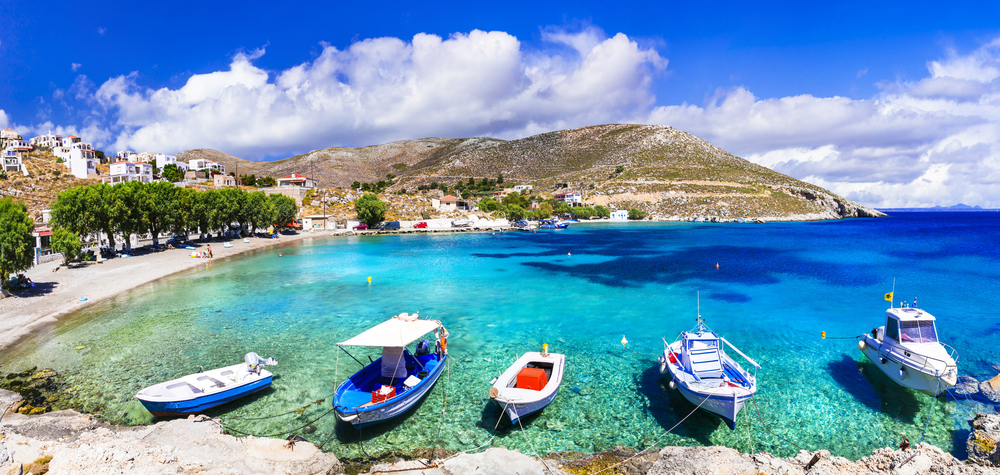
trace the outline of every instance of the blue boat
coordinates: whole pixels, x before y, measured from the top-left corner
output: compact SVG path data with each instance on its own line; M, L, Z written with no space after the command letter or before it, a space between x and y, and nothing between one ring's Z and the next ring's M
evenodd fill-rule
M568 224L564 223L557 222L550 220L540 220L538 228L541 229L564 229L568 227Z
M278 364L273 358L264 359L252 352L246 355L244 363L206 371L201 371L142 389L136 397L151 414L158 417L181 416L198 413L267 388L272 384L273 375L262 367Z
M404 312L342 343L337 346L382 347L382 357L364 367L341 384L335 394L333 405L340 419L358 428L362 428L401 416L407 412L427 395L445 368L447 357L447 331L438 320L419 319L418 314L409 315ZM435 342L433 350L427 340L421 340L414 355L406 347L430 332L434 332Z

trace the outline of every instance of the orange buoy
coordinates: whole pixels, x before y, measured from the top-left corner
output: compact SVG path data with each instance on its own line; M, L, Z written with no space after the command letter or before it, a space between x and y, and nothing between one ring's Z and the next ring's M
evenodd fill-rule
M717 262L716 266L717 270L719 268L719 264Z

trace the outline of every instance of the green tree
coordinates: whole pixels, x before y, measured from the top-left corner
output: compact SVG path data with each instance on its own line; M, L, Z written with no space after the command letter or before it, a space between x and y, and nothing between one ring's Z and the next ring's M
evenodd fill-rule
M53 231L50 240L50 246L54 251L62 254L64 259L63 265L68 265L70 261L81 255L81 242L78 234L65 228L57 227Z
M171 182L180 182L183 178L183 172L175 164L171 163L164 166L161 176L165 179Z
M480 211L486 212L490 212L495 211L500 209L500 203L492 198L488 197L482 199L477 205Z
M176 233L191 234L193 230L198 227L198 220L195 214L197 206L196 205L199 193L191 189L185 188L178 188L169 211L169 217L170 231Z
M253 174L248 175L240 175L240 180L244 186L257 186L257 177Z
M520 221L524 219L526 215L526 210L516 204L506 205L506 217L510 222Z
M9 275L28 269L33 265L34 257L34 240L32 233L35 223L27 213L27 208L23 202L15 202L10 198L2 198L0 202L0 277L4 286L8 285Z
M154 240L158 240L160 234L174 228L170 220L175 213L174 208L178 193L178 188L168 182L155 182L147 184L143 184L135 189L135 199L140 211L142 224Z
M386 211L386 205L374 193L365 193L355 201L355 208L359 220L370 226L374 226L383 221Z
M110 212L112 225L127 243L133 234L147 229L146 216L143 206L145 192L143 183L136 181L131 181L110 187Z
M275 215L274 224L284 225L290 223L297 216L298 210L294 199L285 195L277 194L268 195L268 198L275 210Z
M644 211L639 209L633 208L628 211L628 219L633 220L639 220L644 219L648 214Z
M548 219L551 217L553 209L551 204L547 201L540 204L536 215L538 219Z
M273 177L261 177L256 180L258 187L273 187L277 186L276 179Z
M615 169L615 174L621 174L625 169L625 167L621 165L617 165Z
M253 233L258 229L265 228L274 223L276 213L272 202L267 197L263 191L257 191L255 192L247 193L245 198L246 202L248 217L247 216L250 232Z
M523 196L519 193L515 192L510 193L502 199L502 203L509 206L511 205L515 205L525 209L530 205L529 201Z
M594 206L595 215L600 218L609 218L611 213L610 209L600 205Z
M555 206L553 210L556 214L561 216L570 213L570 207L566 202L560 201L555 204Z

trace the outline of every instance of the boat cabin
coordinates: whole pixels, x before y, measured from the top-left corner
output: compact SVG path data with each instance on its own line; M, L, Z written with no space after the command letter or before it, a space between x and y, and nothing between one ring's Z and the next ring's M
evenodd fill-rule
M900 343L938 343L938 338L935 325L935 317L921 309L915 308L890 308L886 314L886 324L884 328L884 337Z
M682 335L681 363L687 372L695 376L698 380L708 378L722 378L725 374L722 363L722 357L719 338L713 333L709 332L691 333L686 331Z

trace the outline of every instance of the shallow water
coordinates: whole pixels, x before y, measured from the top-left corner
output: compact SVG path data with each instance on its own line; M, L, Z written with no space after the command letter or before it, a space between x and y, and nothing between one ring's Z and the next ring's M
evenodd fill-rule
M238 363L248 350L279 360L273 389L210 411L235 431L276 436L311 423L318 429L304 437L343 457L432 446L463 450L488 442L501 411L488 402L489 380L523 352L542 348L568 355L563 389L554 403L520 429L501 425L493 444L532 453L571 450L591 452L621 446L722 444L740 450L791 456L801 447L858 459L878 447L898 445L901 434L918 441L931 410L932 398L894 385L858 351L852 337L884 323L885 294L896 280L896 301L919 296L919 305L939 318L939 337L960 351L960 373L983 379L997 374L1000 321L991 311L991 296L1000 295L1000 217L990 213L902 213L893 218L760 225L633 223L571 226L568 230L546 232L309 239L285 245L280 250L262 251L215 263L210 269L175 275L79 312L6 353L0 366L5 373L36 366L53 368L67 376L82 407L130 425L155 422L132 396L145 386L206 368ZM334 345L395 314L417 311L448 326L451 365L425 401L405 418L358 433L328 413L336 383L360 366ZM656 361L663 343L695 325L698 291L706 323L760 363L757 411L748 405L731 432L719 418L697 411L667 435L662 434L694 410L659 374ZM935 403L925 440L960 455L969 431L966 420L978 410L996 411L986 402L951 397ZM376 352L356 347L349 352L363 361Z

